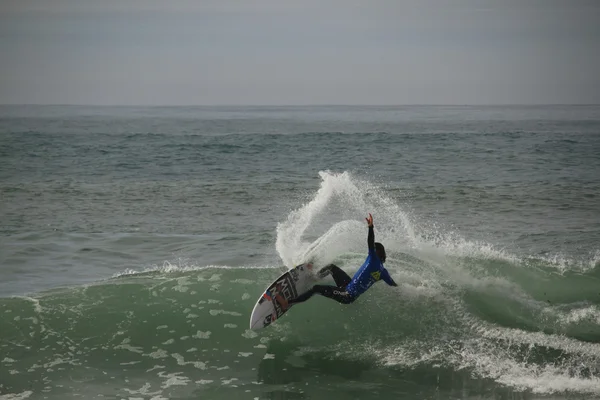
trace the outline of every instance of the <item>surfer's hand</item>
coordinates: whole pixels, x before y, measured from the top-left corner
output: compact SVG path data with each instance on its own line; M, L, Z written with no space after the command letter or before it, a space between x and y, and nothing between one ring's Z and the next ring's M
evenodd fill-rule
M373 227L373 218L371 214L372 213L369 213L369 217L366 218L366 219L368 226L369 227Z

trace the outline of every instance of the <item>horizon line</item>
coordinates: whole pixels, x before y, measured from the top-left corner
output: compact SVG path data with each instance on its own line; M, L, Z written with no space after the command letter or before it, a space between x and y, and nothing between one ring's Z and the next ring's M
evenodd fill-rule
M387 104L361 104L355 103L351 104L335 103L309 104L311 103L301 104L205 104L175 104L171 105L147 104L80 104L58 103L0 103L0 106L42 106L83 107L146 107L150 108L154 107L158 108L175 107L398 107L421 106L442 107L446 106L467 107L472 107L476 106L481 107L520 106L599 106L600 103L483 103L479 104L465 103L421 103Z

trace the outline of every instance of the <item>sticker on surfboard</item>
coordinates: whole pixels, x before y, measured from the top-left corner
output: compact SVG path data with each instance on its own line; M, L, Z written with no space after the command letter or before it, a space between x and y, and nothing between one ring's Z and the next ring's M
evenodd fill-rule
M259 298L252 312L250 320L250 329L255 330L261 329L269 325L281 317L290 308L287 308L287 302L295 298L309 290L315 282L315 278L312 272L313 265L310 262L296 266L283 274L272 283L268 287Z

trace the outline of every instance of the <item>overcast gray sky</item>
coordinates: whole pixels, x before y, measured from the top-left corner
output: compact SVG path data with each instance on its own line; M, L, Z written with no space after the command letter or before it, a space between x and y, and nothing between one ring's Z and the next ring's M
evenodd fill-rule
M600 103L600 0L366 0L238 0L0 0L0 104L212 105L217 104L497 104Z

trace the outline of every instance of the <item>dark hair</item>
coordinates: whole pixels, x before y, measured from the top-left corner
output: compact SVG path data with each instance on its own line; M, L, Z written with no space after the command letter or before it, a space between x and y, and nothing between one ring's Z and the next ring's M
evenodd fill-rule
M380 258L382 262L385 262L386 258L386 252L384 247L382 243L376 242L375 245L376 252L381 255Z

